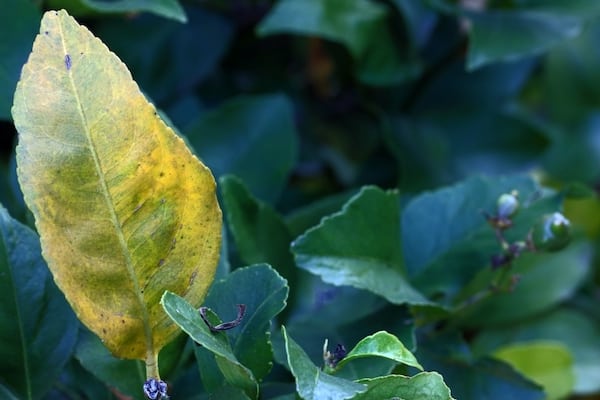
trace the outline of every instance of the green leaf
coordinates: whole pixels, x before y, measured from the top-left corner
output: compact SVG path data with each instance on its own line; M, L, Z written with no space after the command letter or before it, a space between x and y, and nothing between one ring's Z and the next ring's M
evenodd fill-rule
M487 358L477 361L465 360L463 355L450 356L438 352L434 354L430 353L426 355L419 351L418 356L421 363L429 370L434 370L443 376L446 383L452 390L452 395L461 400L504 400L508 399L529 400L541 400L545 398L543 391L537 385L518 374L513 368L502 362Z
M184 133L199 156L214 172L217 177L227 174L233 174L241 178L255 196L269 202L276 201L288 179L291 169L296 162L298 155L297 135L294 123L293 105L285 95L279 94L256 96L242 96L229 101L212 111L201 116L199 120L186 129Z
M346 285L368 290L379 295L396 304L428 305L432 303L410 285L405 275L400 235L400 208L398 192L390 191L386 192L374 187L366 187L350 200L341 211L323 219L319 225L309 230L293 242L292 247L298 266L322 278L325 282L337 285Z
M209 170L193 156L182 140L158 117L155 108L146 100L123 63L96 38L64 11L50 11L44 15L40 30L16 91L13 115L19 135L17 150L18 177L27 204L34 214L45 258L58 285L82 322L100 337L113 354L123 358L146 359L148 377L158 377L156 358L160 349L178 334L178 328L166 315L158 301L166 289L181 294L195 305L202 301L213 278L219 254L221 231L221 214L216 200L214 180Z
M216 71L223 57L229 48L234 34L233 22L217 12L212 12L205 8L193 7L188 9L188 21L185 25L172 21L166 21L151 15L141 15L134 18L100 18L94 21L94 33L126 64L142 90L157 104L171 112L166 103L170 105L187 95L196 101L194 89ZM199 114L194 110L187 110L186 124L177 126L182 129ZM172 117L178 116L168 113Z
M238 400L251 400L242 390L236 388L230 387L222 387L213 393L212 392L210 399L217 399Z
M237 254L244 264L265 263L273 265L282 276L289 282L296 282L300 272L296 267L293 257L290 251L291 236L281 216L269 205L254 198L240 180L233 176L225 176L219 180L225 215L228 223L229 229L235 241ZM299 290L293 293L292 303L303 300L298 298L303 293Z
M548 168L556 176L579 179L588 176L587 166L593 166L593 171L597 171L598 167L594 160L587 160L587 155L579 157L580 151L587 153L594 153L593 140L593 134L589 131L589 139L585 128L600 94L599 86L600 78L595 72L600 64L600 56L594 50L600 34L600 25L592 23L588 25L582 34L578 37L552 49L544 59L541 89L545 104L553 116L552 121L564 123L567 128L557 139L554 153L544 164L544 168ZM577 169L573 163L577 158L580 162L585 161L583 170ZM577 138L576 148L572 148L568 138L573 139ZM572 132L573 125L584 132ZM569 144L569 151L565 151L565 144ZM590 148L585 147L585 142L589 143ZM595 5L600 4L595 2L586 2Z
M257 380L262 380L272 368L273 353L269 330L271 320L284 308L288 290L285 280L280 277L269 265L257 265L238 269L224 279L216 282L211 289L206 299L205 305L222 317L229 316L233 319L237 304L246 304L246 313L240 326L227 332L232 350L238 360L252 371ZM216 364L214 355L199 345L196 349L196 355L203 383L208 392L215 396L216 391L224 385L225 377L220 373Z
M356 195L357 190L349 190L351 191L325 197L310 203L307 205L294 210L285 216L285 222L291 234L295 237L300 235L310 228L318 224L322 218L339 210L352 196Z
M548 12L560 15L567 15L582 18L586 20L595 18L600 15L600 3L587 1L588 0L573 0L566 2L562 0L525 0L519 2L518 7L524 10L528 10L544 12Z
M435 27L438 17L435 12L431 9L421 0L393 0L392 2L399 12L403 15L403 19L409 34L415 47L420 47L425 45L427 41L431 36Z
M567 300L587 278L589 269L590 246L585 242L571 243L566 249L557 253L535 254L531 255L525 254L515 261L513 268L514 274L519 276L519 282L511 293L498 293L473 306L469 312L465 324L472 327L476 327L499 325L519 321L540 313L563 301Z
M300 293L298 301L292 311L292 317L294 324L299 324L317 329L326 325L331 328L343 326L367 317L389 304L381 297L367 291L348 286L333 286L322 281L319 277L307 273L296 283L300 288ZM287 330L292 331L290 323ZM367 334L374 330L370 330Z
M301 398L305 400L340 400L352 398L357 394L366 391L366 386L361 384L326 374L313 364L311 360L298 344L293 339L287 335L286 329L282 325L282 331L285 343L288 364L296 381L296 389Z
M580 19L568 15L529 11L489 11L484 13L469 13L468 17L472 24L467 62L467 69L472 70L485 65L501 61L513 61L523 57L527 57L540 54L555 45L567 39L572 38L580 34L582 27Z
M0 395L1 395L3 399L10 400L18 400L20 399L5 386L2 384L0 384Z
M600 325L588 317L578 312L565 309L560 309L551 313L526 321L521 324L493 330L486 330L476 337L474 344L475 351L479 354L489 354L502 346L544 340L557 341L567 347L573 356L573 372L575 376L575 384L573 390L580 394L591 394L600 390L600 370L597 361L600 357Z
M240 326L227 332L233 352L241 363L250 369L257 380L262 380L268 373L272 366L273 352L270 339L270 321L285 308L289 288L286 281L269 265L263 264L237 269L224 279L214 283L206 298L205 305L222 318L227 319L235 319L236 304L246 304L246 313ZM223 318L229 315L233 318Z
M81 8L106 13L125 13L148 12L184 23L188 21L184 10L177 0L114 0L110 1L100 0L75 0L80 4L76 4Z
M239 362L234 354L228 341L225 333L221 332L216 334L212 333L195 308L184 299L172 292L166 291L160 302L168 316L186 333L196 342L208 350L215 354L216 362L228 383L236 387L243 389L250 398L256 399L258 395L258 384L251 371ZM214 323L219 323L215 314L210 312L209 320Z
M237 250L242 261L247 264L266 262L276 267L286 278L290 279L294 272L295 266L292 254L289 249L290 243L292 239L282 218L271 206L254 198L242 182L234 176L224 176L219 181L225 213L228 224L236 245Z
M10 217L5 209L0 204L0 322L0 375L5 383L20 399L37 399L42 397L50 388L59 375L62 368L70 357L76 342L78 323L74 315L60 292L56 287L42 257L38 238L35 233Z
M114 400L115 395L107 384L99 380L82 366L75 357L72 357L63 370L60 377L59 381L55 382L54 388L43 400L62 398L68 393L74 397L83 399L106 400ZM141 392L138 387L138 392Z
M5 38L0 46L0 119L6 119L7 120L11 118L10 110L14 92L19 76L21 68L27 58L27 51L36 34L40 16L40 12L32 1L8 0L3 3L3 10L0 14L0 22Z
M535 342L523 343L509 345L498 349L494 354L495 357L508 363L521 373L544 388L548 400L555 400L564 398L572 392L575 380L573 374L573 359L571 354L566 347L559 343L546 341L539 341Z
M372 335L366 337L359 342L355 346L337 365L336 369L342 368L347 363L353 360L366 357L383 357L405 365L411 366L418 369L423 370L423 367L420 365L415 357L396 336L384 331L379 331Z
M144 396L141 389L146 379L144 364L137 360L125 360L114 357L96 336L92 333L82 328L80 332L75 352L75 356L84 368L108 386L117 388L121 394L140 400L144 400Z
M417 75L421 67L412 54L401 54L394 45L394 39L387 25L388 8L380 4L366 0L283 0L278 2L257 28L260 35L269 35L287 33L320 37L345 45L356 61L358 77L365 83L373 85L385 85L401 83Z
M366 392L357 395L353 400L390 399L392 398L406 400L453 400L450 390L444 382L443 378L439 373L433 372L423 372L414 376L409 377L398 375L391 375L379 377L371 379L363 379L358 382L366 384L368 388Z

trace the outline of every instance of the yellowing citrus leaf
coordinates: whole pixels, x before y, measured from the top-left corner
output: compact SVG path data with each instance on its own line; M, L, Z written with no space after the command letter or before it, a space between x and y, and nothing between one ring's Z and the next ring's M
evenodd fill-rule
M159 376L154 365L159 349L176 335L178 328L164 312L159 302L165 290L176 293L195 306L202 301L213 279L219 252L221 233L221 214L215 195L215 182L211 173L187 148L184 143L158 116L154 107L146 100L123 63L99 40L64 11L45 13L29 59L24 67L15 95L13 117L19 133L17 156L19 181L28 206L34 214L42 245L43 253L58 285L83 323L96 333L117 357L146 359L149 376Z

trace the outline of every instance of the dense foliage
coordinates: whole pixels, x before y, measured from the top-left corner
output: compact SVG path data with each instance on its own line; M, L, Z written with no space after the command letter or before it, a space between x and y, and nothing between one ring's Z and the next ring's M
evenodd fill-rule
M103 41L127 65L139 86L216 177L225 226L217 276L206 298L203 317L179 296L167 291L159 304L184 332L160 352L161 374L173 399L350 399L451 399L524 399L596 398L600 392L600 322L596 247L600 231L600 203L597 193L600 171L600 103L599 2L584 0L235 0L113 0L7 0L0 15L0 117L3 131L0 162L0 394L6 399L143 399L144 367L140 361L118 359L77 319L55 284L42 255L32 216L25 205L17 179L15 149L18 139L11 112L16 85L45 10L64 8ZM237 303L247 306L240 325L216 333L207 327L236 319Z

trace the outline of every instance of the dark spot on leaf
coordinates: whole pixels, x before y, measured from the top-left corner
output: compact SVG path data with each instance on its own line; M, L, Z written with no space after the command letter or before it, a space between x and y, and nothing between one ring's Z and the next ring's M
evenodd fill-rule
M164 176L164 172L162 170L159 174L160 177L163 177Z
M49 31L45 31L45 33L44 31L45 35L49 35Z
M121 320L122 324L125 324L127 322L123 319Z
M65 54L64 62L67 70L70 70L72 65L71 57L68 53L66 56Z
M190 277L188 285L191 286L196 278L196 277L198 273L198 271L194 271Z
M107 333L106 329L103 328L102 331L105 335Z
M164 265L165 261L164 259L160 259L158 263L158 266L160 266Z

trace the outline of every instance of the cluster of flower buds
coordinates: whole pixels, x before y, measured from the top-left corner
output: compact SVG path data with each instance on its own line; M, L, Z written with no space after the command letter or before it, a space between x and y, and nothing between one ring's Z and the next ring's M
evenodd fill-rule
M504 237L504 231L513 226L513 219L520 207L517 191L513 191L510 193L505 193L498 197L495 215L490 215L486 214L486 218L495 231L498 239L503 249L502 253L492 256L491 263L493 268L496 268L508 265L523 252L556 251L563 249L570 241L571 234L570 221L560 213L556 212L551 214L543 215L534 225L530 230L525 240L509 243Z
M167 394L167 384L163 381L159 379L154 378L150 378L144 383L143 388L144 393L147 398L151 400L167 400L170 398Z

